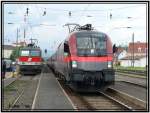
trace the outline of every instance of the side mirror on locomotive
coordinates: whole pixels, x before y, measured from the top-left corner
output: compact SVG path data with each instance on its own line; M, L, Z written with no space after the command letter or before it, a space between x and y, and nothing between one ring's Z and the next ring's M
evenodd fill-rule
M69 54L69 47L67 43L64 43L64 56L68 56Z
M117 48L115 43L113 46L113 53L116 53L118 50L118 46Z

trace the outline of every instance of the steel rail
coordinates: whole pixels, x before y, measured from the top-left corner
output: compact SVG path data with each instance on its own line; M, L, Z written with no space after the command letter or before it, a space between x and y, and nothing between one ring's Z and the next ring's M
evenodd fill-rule
M125 101L127 101L125 102L131 105L128 105L129 107L133 109L133 111L136 110L140 110L138 109L142 110L146 110L146 105L147 105L145 101L142 100L132 96L123 92L119 91L116 89L112 88L108 88L105 93L105 94L109 93L110 93L114 95L115 93L115 96L119 97ZM111 97L113 96L110 96L110 94L108 95Z
M9 111L13 110L13 108L20 98L23 94L24 92L24 90L22 90L22 91L19 95L15 100L11 106L9 110Z
M133 108L125 104L120 101L117 100L110 96L105 93L101 92L98 93L100 93L109 99L113 101L126 108L130 111L135 111Z
M123 82L128 84L132 84L132 85L144 88L147 88L147 86L140 84L129 81L120 81L118 82Z

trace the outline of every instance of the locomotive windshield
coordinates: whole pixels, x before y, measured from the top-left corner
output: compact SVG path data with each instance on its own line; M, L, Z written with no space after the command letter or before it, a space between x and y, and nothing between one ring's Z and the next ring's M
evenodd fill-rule
M32 50L30 52L31 57L32 56L40 56L40 51Z
M29 50L22 50L21 52L21 56L29 56Z
M106 55L106 39L104 34L100 33L96 33L94 34L90 33L86 34L88 33L85 34L81 33L83 34L78 34L77 37L77 43L78 55L85 56L99 56Z
M22 50L21 52L21 56L40 56L40 51L36 50Z

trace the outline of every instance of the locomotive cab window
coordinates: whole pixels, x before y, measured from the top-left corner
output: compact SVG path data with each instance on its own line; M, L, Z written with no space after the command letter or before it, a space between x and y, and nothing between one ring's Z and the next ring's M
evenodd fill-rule
M29 50L22 50L21 52L21 56L29 56Z

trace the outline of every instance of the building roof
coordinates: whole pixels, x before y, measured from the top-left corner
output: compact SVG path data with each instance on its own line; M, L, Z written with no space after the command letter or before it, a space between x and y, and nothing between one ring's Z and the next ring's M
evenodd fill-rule
M6 50L13 50L15 47L11 45L3 45L3 48Z
M134 51L134 53L146 53L146 52L148 48L148 44L145 42L136 42L133 44L134 43L129 43L128 52L129 53L133 53L133 49ZM134 46L134 50L133 48Z
M124 51L125 50L127 50L123 47L118 47L117 53L118 55Z
M119 59L122 60L132 60L133 58L133 56L126 56L126 57ZM142 55L140 56L134 56L134 60L138 60L142 58L146 57L146 55Z
M26 45L26 42L18 42L18 46L19 45L23 46ZM17 43L12 43L15 45L17 45Z

